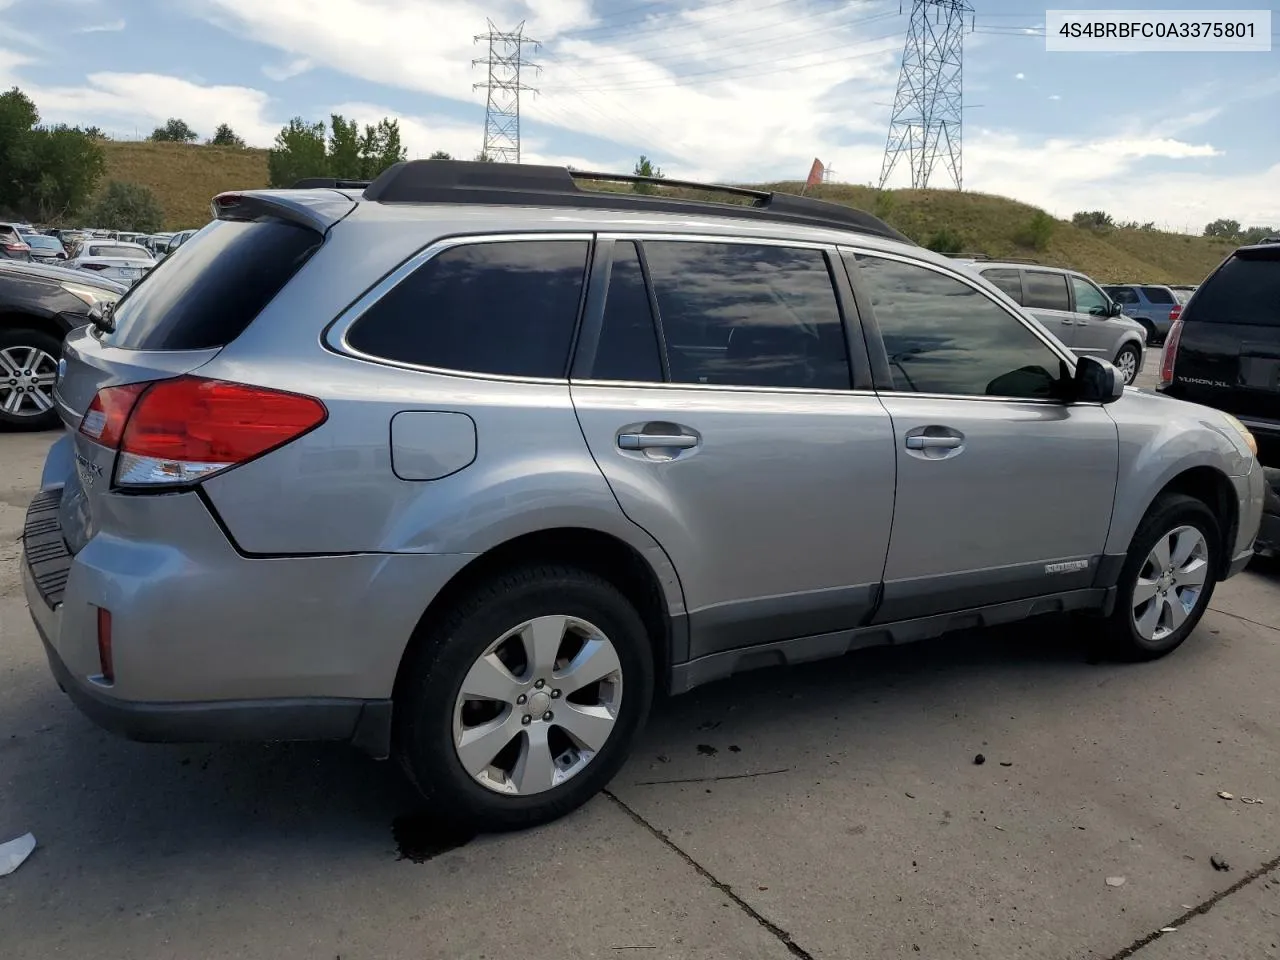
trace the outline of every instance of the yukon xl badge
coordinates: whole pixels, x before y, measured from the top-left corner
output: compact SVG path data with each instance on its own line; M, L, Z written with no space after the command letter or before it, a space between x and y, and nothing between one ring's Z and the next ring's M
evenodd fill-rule
M1054 574L1074 572L1087 569L1090 565L1090 560L1089 559L1078 560L1050 563L1045 565L1045 574Z

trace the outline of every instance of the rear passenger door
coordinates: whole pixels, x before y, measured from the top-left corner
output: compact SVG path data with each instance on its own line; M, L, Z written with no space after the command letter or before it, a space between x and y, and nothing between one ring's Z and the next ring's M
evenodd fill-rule
M692 657L760 643L843 630L859 625L873 604L883 571L894 501L894 444L891 420L871 389L862 335L849 339L844 320L857 326L847 282L832 251L813 245L711 238L640 239L621 235L599 238L571 384L573 401L588 444L626 515L660 543L674 564L686 596Z
M1062 381L1070 370L1060 354L1017 315L956 272L896 256L849 251L845 258L855 285L868 298L863 320L883 402L893 419L898 470L893 527L878 622L902 620L1091 587L1110 523L1118 470L1117 425L1100 405L1062 403Z
M1072 311L1067 279L1064 274L1050 271L1028 269L1023 272L1024 306L1056 337L1065 345L1074 350L1076 335L1076 318Z

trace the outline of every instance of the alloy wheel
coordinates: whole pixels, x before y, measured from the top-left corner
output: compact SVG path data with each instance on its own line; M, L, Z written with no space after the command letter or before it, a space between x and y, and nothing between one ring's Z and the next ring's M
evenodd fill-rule
M581 772L603 748L617 721L623 690L622 668L616 648L603 631L587 621L569 616L540 616L519 625L494 641L475 661L461 683L453 711L453 736L457 758L469 775L481 785L497 793L524 796L552 790Z
M37 347L20 345L0 349L0 412L16 417L37 417L53 408L53 392L57 370L57 359Z
M1137 371L1137 355L1131 350L1127 349L1122 351L1117 358L1116 364L1124 379L1125 384L1129 385L1136 379Z
M1139 572L1133 593L1131 617L1137 633L1146 641L1162 642L1183 625L1193 611L1201 596L1209 571L1209 547L1204 535L1197 527L1182 525L1161 537L1152 548Z

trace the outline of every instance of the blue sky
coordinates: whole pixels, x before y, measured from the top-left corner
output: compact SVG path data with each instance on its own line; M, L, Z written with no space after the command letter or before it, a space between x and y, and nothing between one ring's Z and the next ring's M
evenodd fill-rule
M319 120L335 110L369 123L386 114L399 117L412 156L440 149L471 157L482 143L484 70L470 62L486 52L472 37L486 31L487 16L506 30L525 20L525 34L542 42L525 54L542 68L526 78L540 93L523 98L524 159L628 171L640 153L649 154L670 176L737 181L804 176L814 155L829 163L839 181L877 181L907 22L897 0L679 0L312 0L0 0L0 86L19 85L35 99L45 121L98 125L118 137L143 136L168 116L181 116L204 136L226 121L253 145L267 146L280 126L295 114ZM1143 54L1047 53L1035 29L1043 25L1043 7L1020 0L975 0L977 29L965 39L965 186L1042 205L1060 216L1099 206L1121 219L1151 220L1174 229L1194 229L1219 216L1280 226L1280 52L1242 54L1150 53ZM1272 0L1183 3L1128 0L1124 8L1270 8L1280 35L1280 7ZM1054 0L1055 10L1119 7L1096 0Z

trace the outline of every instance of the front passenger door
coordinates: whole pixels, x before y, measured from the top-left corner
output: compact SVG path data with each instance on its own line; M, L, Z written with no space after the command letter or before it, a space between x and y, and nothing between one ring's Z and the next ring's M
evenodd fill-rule
M1073 275L1069 277L1074 303L1075 330L1072 348L1079 355L1090 355L1111 361L1115 356L1120 329L1110 318L1111 301L1098 287L1083 278Z
M1047 329L1065 345L1074 350L1076 331L1076 318L1072 312L1070 296L1065 274L1055 272L1029 269L1023 272L1024 305Z
M1118 471L1117 425L1100 404L1064 404L1062 381L1070 372L1064 357L1021 318L959 274L919 262L878 254L846 253L850 275L872 302L867 347L884 351L891 377L879 394L892 419L896 443L897 491L879 622L902 620L1091 587L1109 528Z

